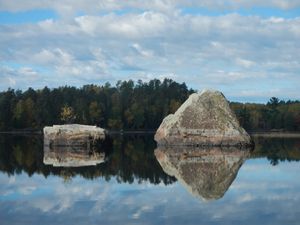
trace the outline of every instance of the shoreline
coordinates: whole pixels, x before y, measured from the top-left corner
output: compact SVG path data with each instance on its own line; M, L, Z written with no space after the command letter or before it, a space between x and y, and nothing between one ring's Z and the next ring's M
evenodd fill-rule
M280 132L268 131L250 131L252 132L248 132L251 137L261 137L280 138L300 138L300 132L284 131ZM155 134L156 130L106 130L108 136L109 135L133 135L137 134L144 135L148 135ZM42 135L44 131L40 130L27 130L29 131L23 130L25 131L0 131L0 136L1 134L22 135Z
M252 137L261 137L278 138L300 138L300 132L277 132L267 131L265 132L249 132L249 135Z

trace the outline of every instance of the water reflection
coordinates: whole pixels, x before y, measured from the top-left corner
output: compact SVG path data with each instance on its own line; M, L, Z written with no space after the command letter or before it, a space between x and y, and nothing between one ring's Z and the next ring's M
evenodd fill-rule
M68 146L51 148L47 146L44 146L44 156L43 160L44 164L49 165L51 165L55 167L72 167L93 166L105 162L105 153L103 152L98 152L94 150L88 149L81 147L80 148L76 147Z
M129 183L145 181L149 181L154 184L164 183L165 184L171 184L177 179L165 173L156 159L153 152L156 147L156 144L151 135L127 136L117 136L110 139L106 139L105 143L99 144L94 151L102 157L105 153L105 161L95 166L63 167L54 167L51 165L44 164L44 159L48 158L49 154L53 154L53 158L57 157L58 150L44 154L43 140L42 136L22 136L0 135L0 171L9 175L17 174L24 172L30 176L36 173L44 175L45 178L51 175L60 176L64 178L70 178L79 175L87 179L94 179L98 177L103 177L108 180L114 177L120 182L127 182ZM255 149L250 154L249 158L267 158L272 165L278 165L282 161L300 161L300 139L262 138L255 138ZM84 157L90 157L88 154Z
M47 149L44 150L43 140L43 136L18 136L0 135L0 171L10 176L24 172L30 176L34 174L41 174L46 178L51 175L62 177L64 179L69 180L78 175L86 179L94 179L101 177L108 181L113 178L120 182L129 183L147 181L153 184L170 184L177 180L165 174L153 154L156 144L151 136L147 135L115 136L110 139L108 138L103 142L98 144L90 151L76 148L67 150L59 148ZM104 162L94 165L73 167L79 164L78 159L83 158L87 162L94 157L93 154L95 154L100 163L104 157ZM62 162L67 159L70 162ZM72 164L72 167L66 164Z
M104 152L106 158L105 162L94 166L76 167L56 167L44 164L43 141L41 136L0 136L0 224L60 224L63 220L65 224L111 224L115 225L132 224L172 224L176 225L213 224L270 224L274 225L289 224L294 225L299 224L300 214L300 179L299 175L300 139L256 139L256 149L250 152L230 151L225 151L218 149L205 150L191 154L188 150L175 149L173 155L162 149L154 151L160 161L164 162L167 166L166 172L176 176L180 182L176 182L176 178L165 173L153 153L156 146L152 136L121 136L113 137L103 148L99 148L99 153ZM192 195L187 192L182 184L182 179L193 192L202 198L211 199L219 198L226 192L222 198L216 201L200 201Z
M241 149L232 147L228 148L210 147L212 148L193 148L189 147L183 148L166 148L160 147L155 150L155 155L163 169L168 175L173 176L192 194L195 196L205 200L213 200L221 198L225 193L235 178L240 168L244 162L250 155L250 149Z

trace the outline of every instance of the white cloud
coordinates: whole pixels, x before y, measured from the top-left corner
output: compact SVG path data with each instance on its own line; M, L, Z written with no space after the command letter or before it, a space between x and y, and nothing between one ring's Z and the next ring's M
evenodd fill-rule
M236 201L238 204L245 203L249 202L254 201L255 197L251 194L247 193L246 194L239 196L236 200Z
M250 60L243 59L241 58L237 58L236 61L237 65L244 66L242 67L249 68L255 65L256 63Z
M143 49L138 43L134 43L132 46L132 47L136 52L137 53L146 58L152 57L153 56L153 52L152 51Z
M39 80L41 79L40 76L37 71L29 67L12 68L10 67L4 66L0 66L0 89L5 89L9 87L14 88L20 88L24 86L34 86L33 84Z
M153 210L153 206L145 205L141 207L132 215L133 220L134 219L139 219L142 214L146 212L148 212L152 210Z
M300 6L300 1L296 0L264 0L266 1L254 0L250 1L246 0L241 0L237 1L233 0L204 0L200 1L194 0L187 1L181 0L155 0L151 1L135 0L120 1L116 0L104 0L100 1L92 0L77 0L76 2L69 0L39 0L41 1L29 0L25 1L19 0L9 0L11 1L1 0L0 3L0 9L15 12L36 9L51 9L56 11L62 15L72 15L79 11L84 11L90 13L95 13L101 11L128 9L154 10L164 12L170 12L177 8L186 7L193 7L206 8L214 10L233 10L241 8L266 7L276 8L286 10L296 8Z
M37 187L36 186L26 185L28 186L24 186L20 187L18 191L22 194L24 195L28 195L32 193L32 192L36 190Z
M102 49L95 49L91 50L90 55L90 59L83 61L77 58L73 55L65 50L58 48L52 50L44 49L34 55L33 56L33 61L50 69L54 69L54 73L59 76L63 76L66 78L71 78L78 79L76 78L92 79L96 79L97 77L104 78L107 74L107 65L106 60L102 53Z
M274 17L264 18L257 16L242 16L236 13L216 17L180 14L177 10L173 13L163 13L162 11L151 10L143 12L132 12L123 14L111 13L79 16L69 20L47 20L34 24L0 25L0 29L2 36L0 40L0 58L3 62L2 67L10 68L16 72L23 72L35 82L26 82L22 84L24 88L33 83L37 86L46 85L51 86L67 84L80 85L91 82L108 81L114 82L119 79L150 79L168 76L195 88L213 87L235 96L264 96L266 92L271 92L280 97L287 90L292 93L291 97L300 97L295 91L299 87L300 79L298 73L300 69L300 46L299 42L300 34L300 18L287 19ZM2 82L1 89L17 86L22 83L23 76L12 76L2 70L0 77ZM95 3L95 8L102 7L123 8L113 0L102 4ZM150 7L150 3L128 1L127 5L138 7ZM167 9L171 1L154 1L157 7ZM20 67L31 68L32 71L11 68L6 62L12 62ZM292 1L287 5L279 6L279 1L268 1L268 4L274 4L280 7L293 7ZM27 7L42 7L33 2L29 2ZM2 7L12 7L13 3L3 3ZM81 2L75 4L74 8L81 6L86 5ZM50 2L44 1L44 6L49 7ZM246 5L246 1L240 1L240 5ZM200 4L211 5L208 1ZM57 82L62 79L65 83ZM183 4L179 1L175 4ZM280 81L284 77L284 82Z

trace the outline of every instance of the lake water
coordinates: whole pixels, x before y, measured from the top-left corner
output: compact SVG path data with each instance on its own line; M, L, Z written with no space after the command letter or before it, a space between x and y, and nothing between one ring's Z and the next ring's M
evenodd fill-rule
M85 153L79 149L44 153L42 136L23 136L1 135L0 140L0 224L62 224L66 225L83 224L168 224L172 225L205 224L300 224L300 139L255 138L256 147L253 151L241 150L204 149L192 152L187 149L171 151L157 148L152 135L130 136L115 136L99 149Z

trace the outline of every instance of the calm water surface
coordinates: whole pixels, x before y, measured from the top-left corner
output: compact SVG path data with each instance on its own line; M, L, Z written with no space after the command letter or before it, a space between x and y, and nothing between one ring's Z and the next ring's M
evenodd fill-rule
M43 150L43 139L39 136L21 136L1 135L0 140L0 224L63 224L67 225L82 224L185 224L300 224L300 139L279 139L255 138L256 148L252 151L212 149L205 149L192 152L188 149L178 150L157 149L152 135L115 137L94 151L86 152L76 149L60 150L49 152Z

